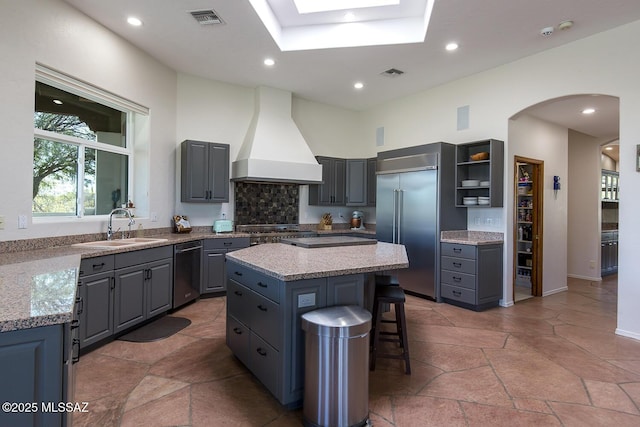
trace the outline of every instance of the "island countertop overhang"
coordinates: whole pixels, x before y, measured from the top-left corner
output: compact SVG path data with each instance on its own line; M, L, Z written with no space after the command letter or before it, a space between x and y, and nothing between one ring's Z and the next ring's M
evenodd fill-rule
M407 268L409 265L405 247L401 245L381 242L371 245L311 248L304 248L281 243L258 245L227 253L226 257L231 260L283 281L303 280L317 278L374 272Z

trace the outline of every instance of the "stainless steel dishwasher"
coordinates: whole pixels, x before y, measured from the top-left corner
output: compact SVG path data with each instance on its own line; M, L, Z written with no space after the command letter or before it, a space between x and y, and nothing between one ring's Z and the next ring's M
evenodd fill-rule
M200 293L201 275L202 241L194 241L174 245L174 277L173 308L179 307L199 297Z

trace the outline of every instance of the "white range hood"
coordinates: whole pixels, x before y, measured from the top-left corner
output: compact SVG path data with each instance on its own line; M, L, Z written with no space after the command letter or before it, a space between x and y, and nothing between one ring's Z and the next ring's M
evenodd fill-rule
M318 184L322 182L322 166L318 164L315 158L291 116L291 104L292 96L290 92L267 87L257 87L256 92L256 100L254 116L236 160L232 164L232 180L239 181L274 182L284 182L306 184Z

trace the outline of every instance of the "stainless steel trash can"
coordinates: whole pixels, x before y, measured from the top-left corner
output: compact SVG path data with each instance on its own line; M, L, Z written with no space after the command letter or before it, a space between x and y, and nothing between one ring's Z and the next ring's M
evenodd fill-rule
M303 424L308 427L326 426L337 427L365 426L368 421L369 359L369 335L372 317L370 312L358 306L333 306L302 314L302 328L305 332L305 372L303 410Z

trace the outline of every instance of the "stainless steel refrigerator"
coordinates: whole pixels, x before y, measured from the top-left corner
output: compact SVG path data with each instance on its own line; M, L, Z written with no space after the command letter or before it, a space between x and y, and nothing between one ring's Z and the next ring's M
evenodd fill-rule
M444 230L465 230L467 226L466 208L455 208L455 146L447 143L436 143L378 153L376 172L377 176L376 213L376 234L379 241L402 244L406 247L410 268L396 271L401 287L410 293L440 301L439 283L440 277L440 232Z

